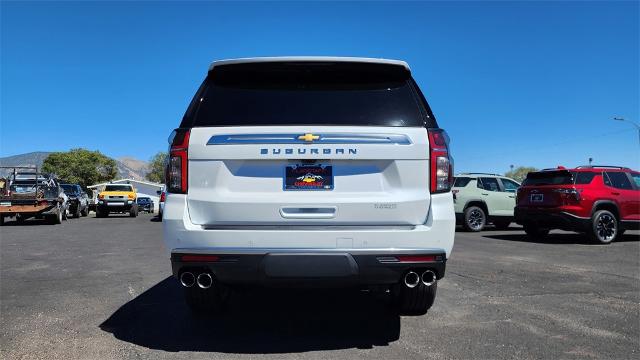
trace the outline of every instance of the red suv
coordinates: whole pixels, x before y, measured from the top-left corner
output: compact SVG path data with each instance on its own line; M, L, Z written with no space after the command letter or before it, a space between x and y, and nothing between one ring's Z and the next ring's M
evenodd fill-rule
M592 240L599 243L608 244L627 229L640 229L640 173L623 167L601 166L582 166L574 169L566 169L562 167L529 173L518 191L514 216L517 223L523 225L525 231L529 236L538 238L546 236L550 229L560 229L587 233Z

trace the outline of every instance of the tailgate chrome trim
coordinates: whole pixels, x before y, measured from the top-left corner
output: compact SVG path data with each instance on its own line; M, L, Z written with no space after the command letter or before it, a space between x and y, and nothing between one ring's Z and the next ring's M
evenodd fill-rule
M337 133L317 134L318 138L308 141L300 139L306 134L291 134L240 134L214 135L208 140L207 145L227 145L250 144L308 144L312 143L317 144L386 144L409 145L412 143L409 137L403 134L367 134L345 133Z

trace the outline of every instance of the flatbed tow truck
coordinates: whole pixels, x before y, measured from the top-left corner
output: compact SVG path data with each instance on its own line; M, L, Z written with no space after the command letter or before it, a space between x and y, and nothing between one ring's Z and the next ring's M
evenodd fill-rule
M0 169L12 169L8 176L0 178L0 225L4 224L5 217L16 217L18 223L32 217L43 218L52 224L60 224L66 217L66 205L65 196L57 180L54 176L40 172L37 167L11 166L0 167Z

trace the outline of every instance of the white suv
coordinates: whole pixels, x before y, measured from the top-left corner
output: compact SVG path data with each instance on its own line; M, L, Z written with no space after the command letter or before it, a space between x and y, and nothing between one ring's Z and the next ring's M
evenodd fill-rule
M237 285L353 287L390 290L398 310L404 314L424 314L433 304L438 280L444 276L446 261L452 250L455 227L452 192L453 172L448 135L439 127L424 97L415 83L405 62L377 59L318 57L289 57L227 60L214 62L186 112L180 125L169 138L170 152L167 173L167 194L163 217L164 238L174 275L184 287L187 302L194 311L213 310L223 302L229 289Z

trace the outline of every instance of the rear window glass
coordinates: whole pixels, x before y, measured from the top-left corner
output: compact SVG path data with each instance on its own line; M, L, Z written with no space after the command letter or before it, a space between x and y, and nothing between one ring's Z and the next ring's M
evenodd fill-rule
M104 189L104 191L132 191L132 187L129 185L106 185Z
M468 177L456 177L455 180L453 187L465 187L472 179Z
M528 174L526 178L523 182L523 186L540 185L565 185L573 183L573 177L571 172L562 170L564 171L551 171L533 172Z
M268 63L221 65L210 72L199 94L201 101L193 101L180 127L217 126L308 125L348 125L432 127L437 126L428 108L417 91L408 71L400 66L392 65L319 62L315 63Z

